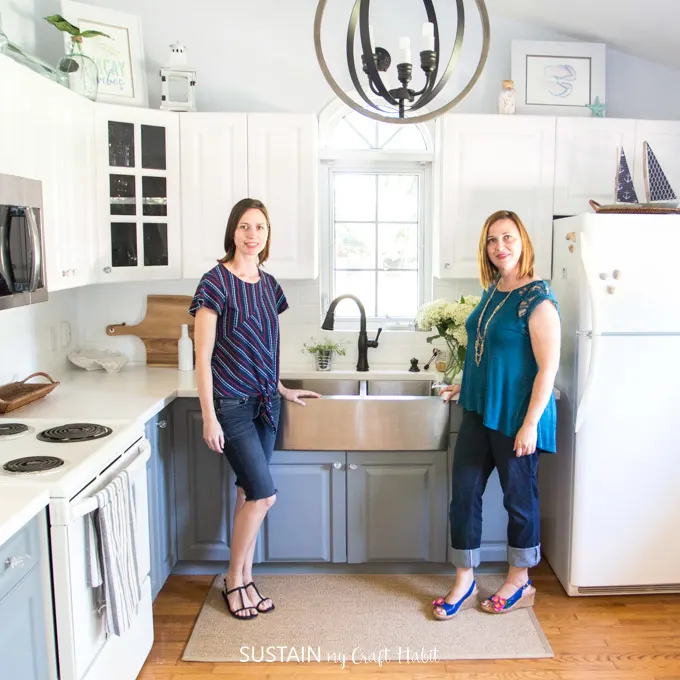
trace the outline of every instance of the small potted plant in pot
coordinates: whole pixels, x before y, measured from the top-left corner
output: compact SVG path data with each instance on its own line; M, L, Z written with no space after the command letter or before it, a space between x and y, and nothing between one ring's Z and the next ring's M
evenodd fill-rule
M315 359L316 371L331 371L332 361L335 354L342 356L346 354L347 343L343 342L334 342L327 336L321 341L311 337L309 343L303 343L303 347L302 352L312 354Z

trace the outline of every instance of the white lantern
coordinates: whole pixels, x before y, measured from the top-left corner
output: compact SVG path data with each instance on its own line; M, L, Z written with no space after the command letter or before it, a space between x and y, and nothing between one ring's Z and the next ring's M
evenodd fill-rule
M195 111L195 93L196 71L187 64L187 49L178 42L170 46L170 57L167 65L160 68L161 84L161 109L175 111Z

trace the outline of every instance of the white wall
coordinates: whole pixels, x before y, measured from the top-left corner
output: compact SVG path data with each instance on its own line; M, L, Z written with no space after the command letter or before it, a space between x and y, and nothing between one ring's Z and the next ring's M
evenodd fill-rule
M200 111L318 111L334 97L317 65L313 44L313 23L317 0L163 0L98 0L88 3L139 15L142 20L151 107L158 107L160 99L159 67L167 61L169 44L177 40L185 43L197 72L197 98ZM678 71L610 49L607 53L607 90L608 116L617 117L660 119L680 119L680 89L672 85L680 80ZM566 40L570 37L491 13L492 42L488 62L480 82L457 110L469 112L495 112L500 81L510 77L510 45L511 39ZM61 10L59 0L8 0L1 8L6 33L14 40L54 64L64 50L61 35L41 18ZM421 25L422 4L411 0L385 0L374 3L376 37L392 51L395 37L410 32L415 53L419 38L412 27ZM343 73L343 38L352 0L333 0L325 22L333 29L324 35L328 49L327 59L332 70ZM472 8L466 17L469 29L460 65L462 72L470 73L477 56L478 21ZM454 3L437 3L443 26L454 25L452 17ZM347 77L339 84L350 87Z
M0 385L16 380L22 380L30 374L37 371L48 372L55 380L66 365L66 355L79 341L76 327L78 315L77 296L75 291L63 291L56 293L51 293L47 302L36 304L26 307L0 311ZM66 342L69 337L62 338L62 322L66 323L71 330L73 337L70 347ZM54 336L51 343L50 332Z
M78 288L78 310L79 346L84 348L113 349L123 352L132 362L145 362L145 351L142 341L132 336L110 337L104 332L108 324L126 322L129 326L138 323L144 318L147 294L193 295L198 281L188 281L111 284ZM327 333L320 328L321 321L318 282L281 280L290 308L280 316L282 344L281 361L284 368L311 364L312 360L301 352L303 343L313 336L320 338ZM431 333L392 332L382 331L378 348L369 350L369 365L387 365L408 368L410 357L419 357L421 367L428 359L432 351L424 339ZM480 294L480 285L477 281L441 282L435 284L434 297L452 299L462 294ZM333 339L349 341L347 356L336 358L336 367L354 367L357 360L357 332L333 332ZM373 330L368 337L376 335Z

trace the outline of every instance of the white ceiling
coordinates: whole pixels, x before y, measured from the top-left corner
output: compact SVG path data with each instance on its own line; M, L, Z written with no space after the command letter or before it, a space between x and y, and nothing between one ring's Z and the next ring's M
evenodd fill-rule
M680 0L485 0L490 14L499 13L528 23L532 23L576 39L594 42L603 42L615 50L680 69Z

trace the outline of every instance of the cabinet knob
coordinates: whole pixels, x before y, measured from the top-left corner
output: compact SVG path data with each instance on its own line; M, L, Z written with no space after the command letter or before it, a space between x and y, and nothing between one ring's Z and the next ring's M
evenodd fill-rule
M566 236L566 240L568 241L575 242L576 240L576 233L574 232L569 232Z
M348 466L349 470L355 471L358 467L356 464L349 464Z
M611 295L615 294L616 290L616 286L612 285L608 285L606 288L608 294Z
M343 469L342 468L342 463L340 462L337 462L333 463L333 468L337 470Z
M443 264L445 269L449 269L451 265L449 265L451 264L447 262Z
M19 557L9 556L5 561L5 565L7 569L15 569L24 567L26 560L28 556Z
M612 275L615 280L620 280L622 275L620 270L616 269L614 271L613 269Z
M62 270L61 275L63 276L61 277L66 277L68 275L67 270Z
M161 429L166 429L168 425L168 423L166 420L162 420L158 422L157 426Z
M108 273L107 274L111 273L111 267L107 266L103 268L104 273Z

